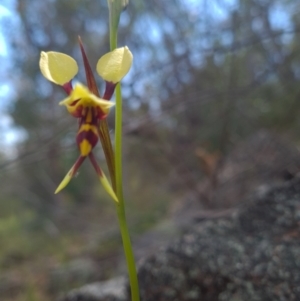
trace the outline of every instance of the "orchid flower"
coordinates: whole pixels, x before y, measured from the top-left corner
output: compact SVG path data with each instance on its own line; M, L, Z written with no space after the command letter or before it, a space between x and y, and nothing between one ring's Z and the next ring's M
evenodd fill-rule
M113 199L118 202L116 195L104 173L98 164L93 153L93 150L97 143L100 135L99 126L100 121L106 118L111 108L114 104L110 100L114 92L115 87L120 80L127 74L131 66L133 57L130 51L127 47L118 48L113 51L106 54L99 59L96 67L97 73L106 81L106 89L103 98L100 97L95 82L89 63L82 45L81 40L79 40L86 73L88 88L79 82L72 87L72 80L78 72L78 66L75 60L71 57L63 53L55 52L41 52L41 56L39 64L41 72L46 79L54 83L63 87L68 96L58 104L65 106L70 114L79 120L79 126L76 138L76 142L79 149L80 155L72 167L66 175L54 193L60 192L69 182L73 178L84 161L88 157L94 168L104 188Z

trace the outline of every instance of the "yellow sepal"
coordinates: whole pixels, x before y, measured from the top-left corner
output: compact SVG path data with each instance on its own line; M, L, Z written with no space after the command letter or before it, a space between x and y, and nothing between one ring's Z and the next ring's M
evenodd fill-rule
M127 74L130 69L132 64L133 56L127 46L120 48L118 48L102 56L98 61L96 69L98 74L107 82L117 83Z
M72 178L72 172L74 168L74 165L66 175L55 191L55 194L59 193L60 191L66 187Z
M39 63L40 69L44 77L50 81L54 83L59 85L63 85L67 83L74 78L74 77L78 72L78 66L75 60L71 57L63 53L55 52L49 51L51 52L41 52L40 62Z
M102 173L101 177L99 174L99 178L101 183L106 191L112 198L116 203L119 203L119 201L115 193L108 180L103 172Z

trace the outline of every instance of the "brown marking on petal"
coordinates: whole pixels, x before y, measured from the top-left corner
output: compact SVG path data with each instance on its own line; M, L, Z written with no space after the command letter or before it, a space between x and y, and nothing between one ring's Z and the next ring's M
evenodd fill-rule
M82 117L83 106L81 105L79 105L76 109L76 117L79 117L77 118Z
M105 119L107 116L107 114L103 114L98 118L101 120Z
M83 119L86 114L86 111L87 109L84 105L82 108L82 113L81 111L82 115Z
M76 99L78 100L74 100L71 104L68 105L71 106L75 106L80 100L81 99Z
M77 172L79 168L82 164L86 157L81 156L76 160L75 164L74 164L72 169L69 174L72 177L74 177Z
M95 108L91 106L92 107L85 107L82 111L82 123L84 123L94 125L98 125L98 116L97 116Z
M66 106L69 113L73 116L77 118L83 117L82 116L83 106L81 105L79 105L76 107L68 105Z
M79 148L82 156L87 156L93 148L94 148L98 141L98 136L97 127L94 125L83 123L80 127L78 133L76 137L76 141Z
M89 155L90 162L91 162L96 172L97 172L98 176L102 177L103 175L101 168L99 166L93 153L91 152Z
M93 119L94 121L97 117L95 107L91 107L91 109L90 107L91 113L93 117Z
M91 110L92 108L91 107L87 107L86 110L84 118L85 118L85 122L88 123L92 123L93 119L92 110Z
M95 116L100 120L105 119L107 115L108 114L106 114L102 111L100 107L97 106L95 109L96 109Z

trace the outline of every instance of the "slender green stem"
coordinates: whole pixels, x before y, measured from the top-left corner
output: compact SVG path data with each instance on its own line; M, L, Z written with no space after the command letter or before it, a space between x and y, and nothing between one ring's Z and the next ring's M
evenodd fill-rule
M111 51L117 48L117 39L119 22L121 13L124 8L123 5L122 0L108 0L109 12L109 23L110 45L110 49Z
M139 289L138 279L137 277L135 261L131 243L130 238L130 237L127 225L125 213L124 206L120 205L119 207L117 204L117 209L118 217L121 233L122 239L127 265L131 290L131 300L134 301L138 301L140 300ZM119 197L120 204L121 202L123 203Z
M115 29L114 22L114 14L113 10L109 10L109 24L110 30L109 35L110 33L110 49L111 51L117 48L117 30Z
M117 210L121 233L127 264L131 289L131 293L132 301L139 301L139 289L137 276L135 262L128 229L126 219L125 208L124 203L122 181L122 106L121 87L119 83L116 89L116 114L115 137L115 156L116 176L116 180L117 196L119 200L119 204L117 204Z
M122 161L122 99L121 86L122 85L118 84L115 91L116 95L115 118L115 168L116 188L116 192L119 202L116 206L118 219L119 222L122 239L127 265L128 271L131 290L131 295L132 301L140 301L139 291L139 287L134 256L127 224L126 217L123 193ZM113 50L117 47L117 34L118 20L113 19L117 17L114 15L113 9L110 9L110 49Z

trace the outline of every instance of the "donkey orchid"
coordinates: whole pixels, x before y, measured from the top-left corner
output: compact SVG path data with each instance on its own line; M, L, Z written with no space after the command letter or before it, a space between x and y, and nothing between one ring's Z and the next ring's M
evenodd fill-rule
M71 57L65 54L57 52L41 52L41 56L39 64L41 72L45 78L54 83L63 87L68 96L58 104L65 106L70 114L79 120L79 127L76 138L76 142L80 151L80 155L74 164L55 191L57 193L67 186L67 185L77 172L84 160L88 157L97 173L99 178L105 189L114 200L118 202L116 195L109 182L97 162L93 153L93 149L96 145L99 139L100 134L99 129L99 124L101 120L105 119L114 103L109 101L114 91L116 85L128 72L131 66L133 57L130 51L127 47L118 48L113 51L106 54L100 58L97 64L97 73L106 81L106 89L103 98L100 98L91 69L84 50L81 41L79 40L86 73L88 87L78 83L73 87L71 81L78 72L78 66L75 60Z

